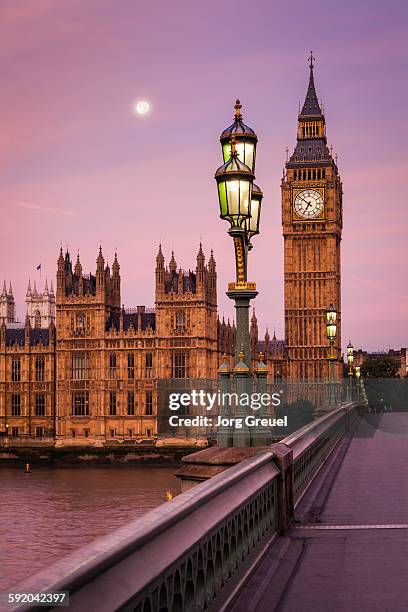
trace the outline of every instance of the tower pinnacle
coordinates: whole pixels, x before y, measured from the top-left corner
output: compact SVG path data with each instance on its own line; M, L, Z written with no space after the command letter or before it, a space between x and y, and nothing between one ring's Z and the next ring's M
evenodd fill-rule
M310 70L309 78L309 82L305 100L300 114L301 117L310 116L321 116L322 114L321 108L318 99L315 88L314 79L314 68L315 58L311 51L309 58L308 58Z

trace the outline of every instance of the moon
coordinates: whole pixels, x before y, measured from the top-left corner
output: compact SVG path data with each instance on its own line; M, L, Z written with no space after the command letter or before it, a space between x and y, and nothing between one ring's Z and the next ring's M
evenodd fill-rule
M143 116L149 113L150 109L150 105L148 101L146 100L138 100L134 105L134 112L139 115Z

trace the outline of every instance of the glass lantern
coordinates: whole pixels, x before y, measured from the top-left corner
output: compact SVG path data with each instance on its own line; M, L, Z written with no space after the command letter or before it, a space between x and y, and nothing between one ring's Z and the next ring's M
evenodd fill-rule
M332 342L336 339L337 331L337 312L332 303L326 311L326 332L328 340Z
M255 235L259 234L259 225L260 219L261 207L263 196L261 189L254 183L252 188L251 209L251 217L244 222L246 232L249 240Z
M228 161L218 168L215 175L218 187L218 192L220 208L220 218L230 221L231 227L242 227L242 223L251 216L251 211L252 189L254 176L250 168L243 163L238 157L238 153L235 147L235 143L232 141L231 156Z
M353 365L354 357L354 349L352 343L351 345L351 341L349 341L349 343L347 347L347 355L348 365L351 367Z
M241 161L250 168L253 173L255 172L255 164L257 137L254 131L249 127L243 123L241 112L241 105L238 99L235 105L234 123L223 131L220 138L222 148L224 163L228 161L231 156L231 138L234 137L236 142L236 150Z

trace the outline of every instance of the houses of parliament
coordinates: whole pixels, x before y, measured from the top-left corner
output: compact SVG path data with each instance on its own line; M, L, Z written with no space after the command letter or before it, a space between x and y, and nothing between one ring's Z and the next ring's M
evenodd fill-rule
M60 251L57 263L56 286L46 284L42 293L29 283L26 299L27 312L24 324L15 322L15 305L12 287L4 285L0 298L0 436L7 438L53 438L57 445L81 444L100 445L143 438L154 438L158 433L158 385L162 380L215 380L222 355L228 354L232 366L235 347L235 328L233 323L220 321L217 312L217 283L216 262L212 252L207 260L200 244L193 269L186 271L178 267L174 253L166 264L161 245L156 256L155 279L155 307L150 309L142 306L127 310L122 304L120 265L116 254L111 269L98 249L95 274L84 274L79 254L74 263L69 252ZM331 301L336 307L341 322L340 287L340 245L342 225L342 186L336 163L327 145L325 119L315 91L313 58L311 58L309 80L305 102L298 116L297 144L291 157L287 160L281 185L284 248L285 340L280 340L266 332L264 339L259 340L257 320L254 311L250 323L251 359L255 360L260 350L264 353L270 378L326 378L329 348L325 333L325 311ZM246 128L239 114L229 129L231 133ZM341 337L338 332L335 348L339 373Z

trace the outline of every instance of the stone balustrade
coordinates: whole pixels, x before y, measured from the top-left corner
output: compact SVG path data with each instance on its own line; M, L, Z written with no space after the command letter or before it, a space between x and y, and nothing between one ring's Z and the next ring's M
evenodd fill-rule
M222 610L248 575L279 532L284 532L292 520L294 508L327 457L358 415L358 404L348 404L323 416L281 441L188 490L136 520L80 549L15 587L14 591L48 592L66 590L70 592L70 612L89 610L104 612L123 610L143 612ZM19 611L36 609L32 604L11 608Z

